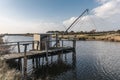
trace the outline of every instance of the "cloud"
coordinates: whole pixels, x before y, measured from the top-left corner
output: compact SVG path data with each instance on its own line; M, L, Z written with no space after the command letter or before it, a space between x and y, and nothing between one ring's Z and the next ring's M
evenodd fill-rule
M7 0L0 0L0 33L44 33L48 31L57 30L64 30L63 25L60 23L53 22L51 21L52 22L43 21L39 19L35 20L37 19L30 19L22 18L17 14L16 13L10 6L11 6L9 2L11 1Z
M103 2L106 1L107 1L107 2L98 7L93 9L94 15L99 16L97 17L107 18L105 17L109 18L107 17L112 17L117 15L120 14L120 10L118 9L120 9L120 5L118 4L120 4L120 0L99 0Z
M97 0L98 4L102 4L101 5L93 9L92 9L91 13L93 14L87 16L83 16L79 21L79 23L75 26L73 26L77 29L73 29L77 31L78 30L83 30L83 31L87 30L91 30L96 28L98 31L105 30L115 30L120 29L120 22L119 24L120 20L120 12L119 8L120 10L120 6L119 3L120 5L120 0ZM69 25L73 22L76 17L73 17L69 19L64 21L63 24L65 25ZM92 26L94 27L91 27Z
M63 21L63 23L65 26L69 26L76 18L77 17L71 17L70 19Z
M66 28L70 26L70 25L77 17L75 16L63 21L62 23L50 22L43 21L39 20L34 20L30 19L29 21L27 18L27 20L16 17L17 13L15 16L14 10L10 9L8 3L9 0L5 1L4 0L0 0L0 33L26 33L30 32L35 33L42 33L47 31L58 30L65 30L63 26L63 24ZM78 31L89 31L93 29L97 29L98 31L103 30L113 30L120 29L120 9L120 0L96 0L99 5L99 6L93 9L92 8L91 15L83 16L77 23L74 27L71 28L71 30Z
M2 17L0 17L0 33L30 33L28 32L35 33L42 33L46 32L50 30L50 31L55 30L60 30L61 27L61 31L63 29L62 25L59 23L48 22L40 21L33 21L19 20L13 19L6 17L8 18Z
M110 1L111 0L96 0L98 3L103 4Z

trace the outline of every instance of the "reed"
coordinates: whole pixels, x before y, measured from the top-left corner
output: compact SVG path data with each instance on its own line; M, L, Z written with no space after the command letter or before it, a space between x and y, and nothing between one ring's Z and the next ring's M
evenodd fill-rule
M94 40L99 41L97 40L102 41L109 41L116 42L120 42L120 34L116 34L118 33L114 34L84 34L70 35L59 35L59 38L62 39L68 39L73 38L77 40L93 40L96 41ZM51 36L54 38L55 38L55 35Z
M1 46L0 47L0 80L20 80L21 79L20 76L20 72L15 69L11 69L6 62L5 58L4 60L2 56L7 53L8 55L10 52L10 46L3 46L5 47ZM0 40L0 44L4 42L3 41L1 37Z

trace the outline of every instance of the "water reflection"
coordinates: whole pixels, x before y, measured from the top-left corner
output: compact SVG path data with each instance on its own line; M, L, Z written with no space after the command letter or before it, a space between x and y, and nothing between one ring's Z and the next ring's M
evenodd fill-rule
M120 46L120 44L119 44L108 42L92 41L94 42L86 41L88 42L78 42L77 48L81 48L77 50L77 66L76 64L77 68L77 80L119 80L120 78L120 71L119 73L120 69L120 65L118 64L120 60L119 57L120 59L120 49L117 48ZM84 45L80 45L78 44L83 44L84 43Z
M71 71L75 74L76 74L76 71L74 71L76 67L76 55L75 57L76 53L74 53L76 52L72 53L72 63L65 62L67 61L65 59L64 61L63 54L59 55L58 54L58 58L57 61L53 62L49 64L44 65L40 65L39 67L33 69L32 78L32 80L38 80L36 79L43 80L55 80L53 79L58 80L60 79L57 79L57 76L60 76L62 74L63 76L63 74L68 72ZM73 77L75 77L74 75Z
M51 56L49 59L50 62L46 66L45 58L40 58L40 61L39 59L37 60L41 62L40 63L37 68L36 65L36 59L34 59L34 66L33 66L30 68L28 68L29 71L32 67L32 73L31 75L27 75L34 78L33 80L37 80L35 79L42 80L120 80L120 43L112 42L94 41L77 41L76 54L76 56L72 57L73 54L66 54L54 56ZM32 59L29 59L29 64L27 65L32 65ZM18 38L23 40L22 36L21 38ZM15 39L14 37L13 39ZM70 44L69 42L68 44ZM15 66L17 66L16 64Z

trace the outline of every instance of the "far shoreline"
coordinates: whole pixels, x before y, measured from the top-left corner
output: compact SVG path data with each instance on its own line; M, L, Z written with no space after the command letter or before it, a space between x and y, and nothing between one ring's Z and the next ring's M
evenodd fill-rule
M120 42L120 33L118 32L113 32L115 33L111 32L113 33L107 32L99 32L101 33L96 32L92 33L88 32L90 33L69 33L64 35L60 34L58 34L58 38L61 39L74 39L78 41L103 41L116 42ZM54 38L55 38L55 35L51 36Z

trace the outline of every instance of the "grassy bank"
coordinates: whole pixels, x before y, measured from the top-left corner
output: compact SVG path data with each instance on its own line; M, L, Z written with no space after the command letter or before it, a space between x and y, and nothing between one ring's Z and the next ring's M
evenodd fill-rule
M20 73L18 71L17 73L15 69L11 69L6 62L5 59L4 60L2 56L6 53L3 52L7 52L5 50L7 49L3 50L3 47L0 46L0 80L20 80ZM0 44L4 42L3 41L1 37L0 38ZM7 48L8 48L8 47L7 46Z
M73 39L73 38L77 40L90 40L103 41L111 41L120 42L120 34L119 33L109 34L105 33L107 34L79 34L65 35L59 35L59 38L62 39ZM55 35L52 36L55 38Z

